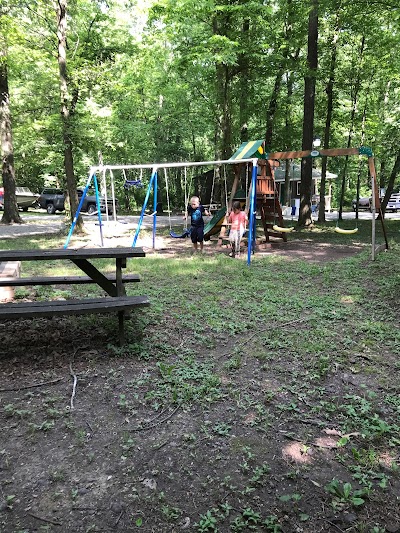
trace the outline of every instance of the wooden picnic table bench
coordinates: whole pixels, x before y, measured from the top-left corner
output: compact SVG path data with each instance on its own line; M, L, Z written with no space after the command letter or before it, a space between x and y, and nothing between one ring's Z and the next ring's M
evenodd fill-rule
M134 274L130 275L122 275L122 269L126 268L127 258L136 258L145 256L143 249L139 247L133 248L96 248L62 249L6 250L0 250L0 262L17 261L37 261L70 260L84 272L87 276L39 276L4 279L0 281L0 286L25 286L94 283L103 289L111 298L104 297L67 300L9 303L0 304L0 320L7 320L40 316L73 315L91 313L105 313L113 311L118 313L120 345L124 342L124 317L127 310L150 305L147 296L127 296L124 284L128 282L140 282L140 277ZM90 261L105 258L115 259L115 274L104 274Z

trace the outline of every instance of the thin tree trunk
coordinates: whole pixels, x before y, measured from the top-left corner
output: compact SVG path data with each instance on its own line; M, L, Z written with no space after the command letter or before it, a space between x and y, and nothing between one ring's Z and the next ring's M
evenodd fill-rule
M284 73L284 69L283 68L277 71L274 85L270 99L267 114L267 122L266 127L265 142L266 150L270 151L272 146L273 132L273 128L275 116L278 104L278 98L282 82L282 78Z
M307 61L308 71L305 79L304 102L303 134L302 147L303 150L311 150L313 143L315 96L316 74L318 63L318 0L311 0L311 7L308 24L308 50ZM302 158L301 169L300 200L300 209L298 223L299 226L309 226L312 222L311 198L312 178L312 157Z
M293 27L294 10L293 9L292 0L287 0L287 15L285 23L283 46L284 46L283 53L283 58L280 65L277 70L274 85L268 106L266 124L265 143L267 151L272 148L273 140L273 130L276 112L278 108L278 99L282 84L284 74L288 67L289 49L289 43L291 43L291 39Z
M231 99L230 92L231 72L229 67L225 63L217 62L215 66L216 70L216 83L217 115L215 134L215 145L216 159L228 159L232 153L231 140ZM215 190L217 195L219 191L219 201L224 205L226 196L225 185L225 175L221 176L220 168L216 168L215 179ZM229 26L229 17L224 17L219 23L218 16L215 14L213 21L213 31L214 35L226 35L226 30Z
M385 88L383 100L384 105L379 107L380 115L380 121L383 125L386 120L386 113L389 100L389 92L391 84L391 80L388 80ZM380 163L379 180L379 185L380 189L385 188L386 176L386 161L382 159Z
M74 91L71 98L69 89L66 59L66 53L67 47L66 43L67 37L67 0L58 0L57 7L57 27L58 49L58 58L60 87L61 109L62 134L64 149L64 165L66 176L67 191L66 202L66 209L70 208L69 218L72 222L78 207L78 198L76 190L76 179L74 173L72 130L72 117L78 98L78 90ZM79 231L83 229L83 221L80 215L76 223L76 230Z
M399 152L396 159L396 160L389 178L384 199L382 200L381 207L383 212L385 212L387 204L393 191L395 181L397 176L400 172L400 150Z
M356 221L359 217L359 202L360 194L361 180L362 170L365 166L359 158L358 167L357 179L356 190L356 208L355 215ZM361 145L365 144L364 143L365 137L365 125L366 119L367 103L367 99L364 106L362 122L361 141Z
M249 68L249 59L247 53L241 53L238 61L240 77L239 113L240 133L240 138L242 143L248 141L248 105L249 97L248 97L250 69ZM246 18L243 23L242 30L243 36L243 40L247 50L247 46L249 38L250 22L248 18Z
M355 117L357 109L358 99L358 94L360 89L361 83L360 68L357 73L357 77L355 81L354 90L352 100L352 109L350 122L350 126L347 143L347 148L351 148L352 139L354 128ZM345 157L344 167L342 173L341 187L340 202L338 218L340 220L342 220L343 209L345 189L348 160L349 156L347 154ZM363 56L364 49L365 43L365 36L363 36L361 41L360 52L358 58L358 62L360 62Z
M292 68L291 70L287 72L287 90L286 103L285 126L285 138L287 139L285 149L290 151L292 148L292 141L293 137L292 130L292 126L293 122L292 117L292 101L294 80ZM290 178L290 166L293 170L293 160L289 160L286 162L285 173L285 203L287 206L291 206L291 200L292 194ZM293 56L291 56L291 60L297 62L300 52L300 48L298 48Z
M334 98L334 93L333 89L335 81L335 75L337 56L337 51L339 32L339 21L340 1L336 6L336 12L337 12L334 31L331 40L331 55L329 79L326 87L327 99L327 111L325 125L323 145L324 148L330 148L330 137ZM325 213L326 205L325 201L326 185L327 163L327 158L325 155L322 159L321 173L320 196L318 218L319 223L325 223Z
M22 223L23 221L19 215L15 192L16 188L14 164L14 156L12 134L12 127L9 98L8 74L7 70L6 55L4 50L0 52L0 124L1 144L2 166L2 177L4 189L4 210L1 222L6 224L15 223Z

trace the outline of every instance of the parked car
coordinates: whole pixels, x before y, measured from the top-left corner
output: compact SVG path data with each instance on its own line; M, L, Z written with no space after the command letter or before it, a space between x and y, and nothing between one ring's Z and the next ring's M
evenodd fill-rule
M47 211L48 214L54 214L58 211L63 211L65 208L64 203L65 197L64 193L61 189L53 188L44 188L38 199L39 206ZM95 214L97 212L96 197L94 191L88 191L84 199L82 206L81 211L91 215ZM109 197L107 199L108 213L113 214L113 199ZM106 205L104 196L100 196L100 209L102 213L106 212L105 204ZM77 189L78 199L80 200L83 194L83 189ZM118 211L118 203L116 200L116 208Z
M394 193L390 196L386 209L386 211L390 210L396 212L398 211L396 210L400 210L400 193Z
M39 195L32 192L29 188L25 187L16 187L15 192L17 204L18 208L22 209L24 211L28 211L28 207L37 207L37 203ZM4 205L4 189L2 186L0 189L0 209L3 209Z
M359 200L358 205L358 209L366 209L370 211L371 211L372 207L372 197L360 197ZM352 203L352 207L355 212L357 208L357 200L353 199Z

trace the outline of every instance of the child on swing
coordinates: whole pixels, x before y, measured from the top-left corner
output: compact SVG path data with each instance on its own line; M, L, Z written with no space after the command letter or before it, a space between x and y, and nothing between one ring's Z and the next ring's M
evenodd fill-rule
M248 218L245 212L241 210L241 206L239 201L235 201L232 205L232 210L228 218L228 222L230 225L229 238L231 245L232 249L228 256L235 258L235 256L240 257L240 243L244 233L246 229Z
M191 222L190 235L191 239L195 252L198 251L198 245L200 245L200 252L204 251L203 250L204 236L204 223L203 214L210 217L210 213L200 204L200 200L198 196L193 196L190 200L190 204L187 209L184 219L188 219L187 218L189 214L191 218Z

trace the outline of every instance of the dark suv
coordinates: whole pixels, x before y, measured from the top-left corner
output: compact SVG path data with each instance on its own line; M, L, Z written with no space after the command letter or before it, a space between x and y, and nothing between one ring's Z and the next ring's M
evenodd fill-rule
M38 203L41 208L46 209L48 214L54 214L58 211L62 211L65 209L64 202L65 197L64 193L61 189L53 188L44 188L38 199ZM94 191L88 191L85 197L82 205L81 212L85 212L90 215L97 213L96 197ZM105 205L106 205L104 196L100 196L99 200L100 202L100 209L102 213L106 213ZM113 203L112 198L107 198L108 213L113 214ZM83 189L77 189L78 199L80 201L83 194ZM116 209L118 209L118 203L116 200Z
M359 200L358 204L358 208L359 210L364 209L366 209L370 211L372 210L372 198L370 197L360 197ZM352 207L355 212L357 209L357 200L353 199L352 203Z

